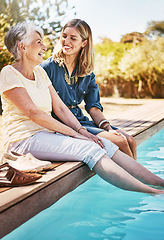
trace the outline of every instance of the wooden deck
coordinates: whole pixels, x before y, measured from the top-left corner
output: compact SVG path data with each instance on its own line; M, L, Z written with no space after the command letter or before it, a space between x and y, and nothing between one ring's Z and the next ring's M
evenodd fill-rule
M48 172L39 180L37 184L22 187L8 188L0 188L0 239L7 234L44 209L48 207L54 203L58 200L63 196L74 189L81 184L94 175L94 172L89 170L89 168L84 164L80 162L69 162L65 163L55 163L55 169ZM136 138L138 144L144 141L164 127L164 101L160 101L151 104L147 104L133 108L120 114L117 114L117 118L113 116L110 120L111 124L120 128Z

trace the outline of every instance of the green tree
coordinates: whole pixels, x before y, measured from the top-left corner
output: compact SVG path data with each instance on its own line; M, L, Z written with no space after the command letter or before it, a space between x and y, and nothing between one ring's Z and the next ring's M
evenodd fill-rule
M53 38L57 37L57 35L61 30L62 26L62 22L70 10L71 10L68 5L68 0L1 0L1 7L0 14L3 14L4 20L12 25L20 21L33 21L44 29L45 36L46 35L54 35L50 37Z
M149 40L145 38L143 41L138 41L137 45L132 42L130 43L120 43L108 41L106 39L102 43L95 46L96 58L95 70L96 78L98 82L100 89L102 95L108 96L114 94L119 91L120 96L127 97L143 97L147 96L156 97L164 97L164 38L158 37L154 40Z
M1 69L1 68L7 64L9 64L13 62L13 59L10 53L9 53L4 45L4 32L5 32L9 29L10 25L10 24L5 21L3 16L1 13L0 18L0 71Z
M147 41L142 44L136 46L129 50L122 59L119 64L119 67L122 74L120 75L127 81L134 81L136 85L137 83L138 89L138 93L139 93L146 90L143 88L147 88L150 96L155 97L162 97L162 92L157 96L156 92L157 88L162 90L162 89L164 86L164 38L160 37L159 36L156 40L148 41Z
M107 39L105 38L102 43L98 44L95 45L95 52L96 54L100 54L102 56L108 56L112 57L112 59L110 65L112 67L116 69L118 64L128 49L130 49L133 45L130 43L125 44L123 43L113 42L109 39Z
M6 64L11 63L12 59L6 50L3 43L5 33L7 32L10 26L14 25L18 22L23 21L32 21L36 24L43 28L45 37L45 42L47 49L46 57L50 57L54 44L55 40L59 37L59 32L61 32L62 27L62 23L64 19L70 11L74 11L73 7L69 8L68 4L68 0L1 0L0 17L0 69Z
M134 46L133 45L132 43L128 43L124 44L124 43L113 42L109 39L106 38L102 39L102 43L95 45L96 60L95 69L96 78L99 84L100 91L104 96L108 96L116 93L117 91L117 82L119 75L120 71L118 67L118 65L122 58L124 56L128 49L129 49Z
M146 39L145 38L144 34L137 32L133 32L131 33L130 33L123 35L120 41L122 43L132 43L136 44L140 42L142 42Z
M145 34L151 37L154 36L159 36L163 37L164 35L164 21L152 21L148 23L148 26L145 32Z

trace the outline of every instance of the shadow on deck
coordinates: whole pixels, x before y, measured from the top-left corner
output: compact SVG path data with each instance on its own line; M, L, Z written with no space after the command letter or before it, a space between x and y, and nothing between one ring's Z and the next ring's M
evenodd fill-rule
M94 172L89 170L88 166L83 163L79 162L68 162L66 163L55 163L55 169L48 172L39 180L37 184L22 187L6 188L0 188L0 231L0 238L1 238L22 224L26 221L34 216L41 211L53 204L63 196L74 189L94 175ZM159 103L148 104L136 107L133 108L120 114L119 113L119 117L114 117L110 119L111 124L125 131L129 134L135 137L138 145L153 135L157 132L164 127L164 109L163 102Z

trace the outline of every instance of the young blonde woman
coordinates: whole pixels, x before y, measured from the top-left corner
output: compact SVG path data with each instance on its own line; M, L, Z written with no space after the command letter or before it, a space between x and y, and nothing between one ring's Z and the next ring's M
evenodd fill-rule
M134 138L110 125L110 123L103 114L103 109L100 103L100 97L98 85L96 83L95 76L93 72L94 66L94 52L91 29L87 23L79 19L73 19L64 26L61 33L60 42L54 50L53 56L41 64L47 73L54 87L58 94L74 115L87 130L93 134L110 140L118 146L121 151L136 159L136 142ZM83 113L79 105L84 99L86 112L87 111L90 115L93 121L90 121ZM56 118L55 114L52 115Z
M164 191L148 186L147 184L164 187L164 180L149 171L132 158L118 150L118 147L110 141L104 138L100 138L88 132L60 99L46 73L41 66L37 66L43 61L43 54L46 49L42 41L43 33L41 29L32 24L26 23L20 23L10 29L5 38L5 45L15 59L15 63L4 67L1 72L0 79L0 89L2 98L3 114L3 127L4 147L7 152L13 151L24 155L30 152L35 157L42 160L60 161L82 161L88 165L92 169L102 178L109 183L126 190L142 192L154 194L163 194ZM52 109L57 116L63 123L60 122L51 116Z

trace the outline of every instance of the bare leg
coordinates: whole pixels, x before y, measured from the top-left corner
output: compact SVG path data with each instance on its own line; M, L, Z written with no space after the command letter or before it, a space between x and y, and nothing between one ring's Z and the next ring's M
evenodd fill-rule
M122 168L119 166L112 160L105 155L96 163L96 164L93 169L99 176L109 183L118 187L125 190L141 192L155 194L164 194L164 191L158 189L152 188L146 185L138 180L132 176ZM135 160L132 161L136 162Z
M123 134L126 138L132 153L134 159L137 160L137 146L136 141L134 137L129 135L125 132L120 130L116 130Z
M113 161L130 174L136 178L141 180L142 181L147 184L159 186L164 186L164 180L154 174L147 169L139 163L130 157L118 150L114 155L112 158Z
M102 132L101 132L97 135L104 138L105 138L109 140L113 143L117 145L121 151L133 158L134 156L132 152L126 137L125 136L117 135L113 132L115 131L108 131L110 132L104 131Z

